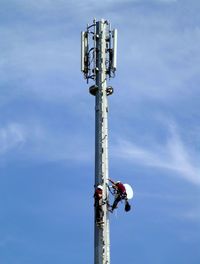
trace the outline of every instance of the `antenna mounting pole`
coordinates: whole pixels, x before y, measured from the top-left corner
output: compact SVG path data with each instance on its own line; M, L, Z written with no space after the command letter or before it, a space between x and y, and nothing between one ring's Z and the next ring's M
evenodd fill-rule
M95 96L95 189L98 185L102 185L103 189L103 202L102 206L103 214L103 220L100 226L97 222L95 216L94 227L94 264L110 264L110 239L109 222L108 199L109 192L107 187L108 177L108 100L108 96L113 93L113 89L111 86L107 86L107 79L113 77L116 70L116 61L117 33L116 29L112 31L110 24L108 21L102 19L99 21L94 20L92 25L87 25L87 30L81 33L81 69L87 82L91 79L95 82L89 89L90 93Z

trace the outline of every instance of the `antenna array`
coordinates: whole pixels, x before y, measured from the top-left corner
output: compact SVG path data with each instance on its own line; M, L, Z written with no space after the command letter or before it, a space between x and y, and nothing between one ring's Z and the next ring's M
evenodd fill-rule
M81 71L83 72L85 79L89 80L90 79L96 80L99 70L96 59L98 55L99 51L100 52L97 46L97 42L98 42L100 37L97 33L97 24L96 20L94 20L92 25L88 25L86 31L81 32ZM106 75L108 75L110 79L111 78L115 76L116 67L117 63L117 31L116 29L112 30L111 29L111 24L107 21L103 21L106 25L106 40L105 38L106 44L106 48L105 52L106 58L105 63Z

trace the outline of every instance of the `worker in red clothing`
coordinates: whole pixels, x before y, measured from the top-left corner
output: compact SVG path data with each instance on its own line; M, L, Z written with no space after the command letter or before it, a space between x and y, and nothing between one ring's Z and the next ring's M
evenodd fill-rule
M112 206L111 211L112 213L114 209L117 208L118 203L122 200L125 200L125 211L129 211L130 209L130 204L129 206L127 195L125 186L119 181L115 182L113 180L109 179L109 180L112 184L112 186L114 190L115 195L115 199Z
M95 205L95 215L96 223L98 224L103 222L103 212L102 208L103 194L103 187L100 185L99 184L95 190L94 196L95 202L94 207Z

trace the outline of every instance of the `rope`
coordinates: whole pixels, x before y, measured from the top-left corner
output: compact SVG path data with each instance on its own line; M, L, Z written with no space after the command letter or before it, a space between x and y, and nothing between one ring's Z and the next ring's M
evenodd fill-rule
M114 197L115 193L114 191L113 193L109 185L106 183L107 186L110 193L111 193Z

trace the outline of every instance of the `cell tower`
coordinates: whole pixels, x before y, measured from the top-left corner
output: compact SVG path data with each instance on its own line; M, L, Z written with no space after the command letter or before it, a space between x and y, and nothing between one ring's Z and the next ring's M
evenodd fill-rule
M91 95L95 96L95 184L95 188L99 185L103 186L102 220L101 224L97 223L95 215L94 226L94 246L95 250L94 259L94 264L110 264L110 240L109 221L108 200L109 192L107 187L108 177L108 100L108 96L113 93L113 89L111 86L107 86L107 80L115 76L116 67L117 29L112 30L109 22L103 19L99 21L94 20L92 25L87 25L87 30L81 33L81 69L88 84L90 78L95 83L88 89Z

